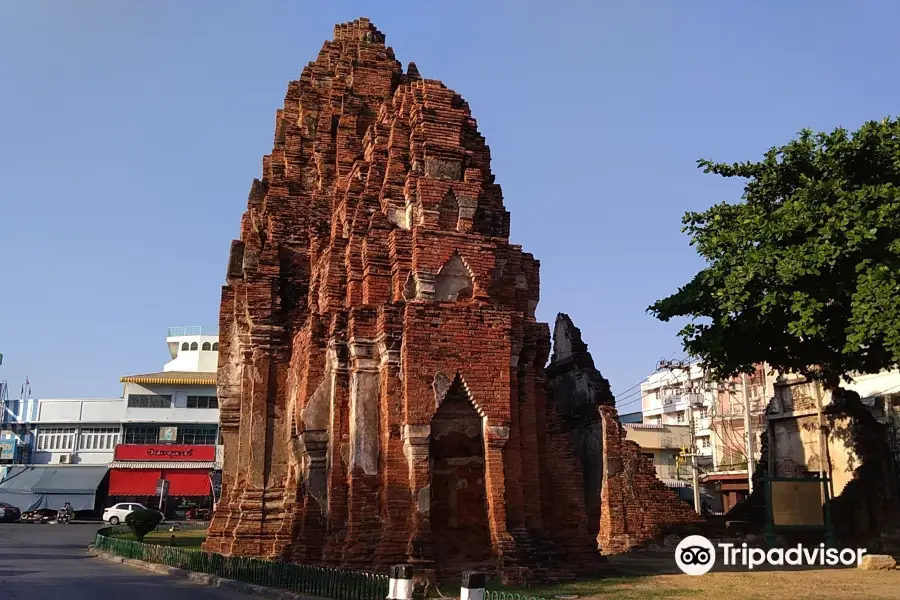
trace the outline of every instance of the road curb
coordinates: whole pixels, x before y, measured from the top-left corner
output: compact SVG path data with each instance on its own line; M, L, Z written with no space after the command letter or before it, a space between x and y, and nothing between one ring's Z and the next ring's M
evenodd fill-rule
M89 546L89 554L94 557L123 565L177 578L208 586L221 588L258 596L274 600L326 600L315 596L309 596L267 587L254 585L206 574L134 559L129 559L98 551Z

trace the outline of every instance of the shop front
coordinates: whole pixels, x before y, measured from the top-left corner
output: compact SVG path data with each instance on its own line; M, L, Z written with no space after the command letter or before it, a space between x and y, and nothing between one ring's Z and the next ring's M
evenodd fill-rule
M212 501L212 477L216 470L216 447L212 445L185 445L121 444L115 448L115 459L110 467L108 506L121 502L139 502L151 508L161 508L168 518L180 518L191 508L210 508ZM157 492L160 480L166 480L166 493L161 498Z
M739 503L746 499L749 494L749 484L746 472L732 472L728 473L722 472L718 473L714 472L705 476L705 481L714 486L715 490L721 494L722 508L722 513L727 513Z

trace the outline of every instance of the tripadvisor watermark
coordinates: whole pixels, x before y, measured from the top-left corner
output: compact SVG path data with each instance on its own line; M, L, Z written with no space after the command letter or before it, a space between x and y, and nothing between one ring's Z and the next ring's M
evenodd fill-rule
M718 557L724 566L743 566L750 570L760 566L815 566L830 567L859 565L866 550L846 548L842 549L826 547L824 543L811 547L805 547L799 543L796 547L767 549L750 547L746 544L718 543L718 549L705 536L693 535L683 539L676 548L675 555L676 563L681 571L689 575L703 575L712 569Z

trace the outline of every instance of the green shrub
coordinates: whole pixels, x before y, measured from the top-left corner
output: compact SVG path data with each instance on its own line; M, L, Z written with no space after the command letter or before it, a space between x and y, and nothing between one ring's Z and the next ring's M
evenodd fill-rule
M162 514L156 511L144 509L139 509L129 513L126 517L125 522L138 541L142 541L147 534L154 531L162 519Z

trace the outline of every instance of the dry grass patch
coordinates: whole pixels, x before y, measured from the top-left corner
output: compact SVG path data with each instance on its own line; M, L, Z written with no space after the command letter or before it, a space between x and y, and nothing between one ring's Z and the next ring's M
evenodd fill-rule
M697 577L680 574L611 578L529 589L527 595L551 598L556 595L576 594L582 599L637 600L689 599L694 600L769 600L774 597L795 600L895 600L900 598L900 570L888 571L865 571L857 569L825 569L797 571L716 572Z

